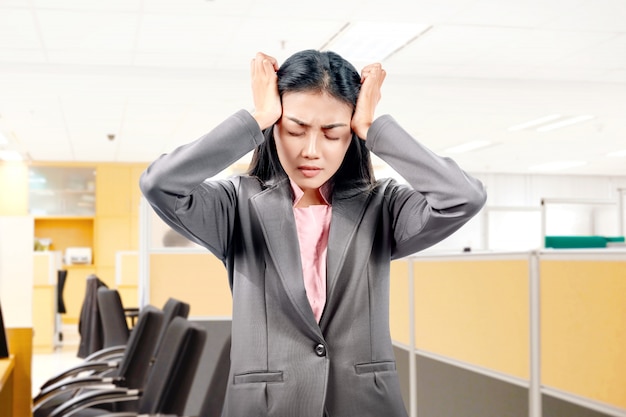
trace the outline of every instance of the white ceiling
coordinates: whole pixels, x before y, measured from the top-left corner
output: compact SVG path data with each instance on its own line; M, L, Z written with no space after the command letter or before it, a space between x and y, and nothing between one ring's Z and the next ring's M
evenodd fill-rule
M534 172L532 166L557 161L580 161L586 165L557 172L569 174L626 175L626 158L606 157L608 153L626 149L626 0L613 0L319 0L312 2L285 0L0 0L0 130L11 142L4 149L17 149L33 161L148 161L206 132L234 111L251 106L248 73L250 60L259 49L281 60L300 49L321 48L348 23L367 22L414 23L427 30L383 63L388 73L379 112L392 114L404 127L439 154L448 154L446 148L481 139L494 143L491 147L452 156L471 172ZM592 120L544 133L529 129L511 132L508 127L551 114L567 116L594 115ZM115 134L115 140L109 142L107 134ZM352 61L359 68L367 63Z

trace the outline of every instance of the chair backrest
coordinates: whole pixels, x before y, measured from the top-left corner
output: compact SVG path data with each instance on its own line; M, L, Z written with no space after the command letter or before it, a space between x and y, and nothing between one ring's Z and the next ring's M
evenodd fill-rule
M115 346L125 345L128 341L130 332L127 323L123 305L119 294L117 290L104 287L97 288L97 297L98 309L102 326L103 334L103 348L107 348Z
M152 367L142 395L139 401L139 414L168 414L183 415L191 386L203 351L206 338L206 331L184 318L176 316L170 323L165 334L160 350Z
M130 388L141 388L145 385L149 371L153 354L162 324L163 320L163 312L159 309L151 305L147 305L141 309L139 316L131 334L118 367L116 376L125 378L120 385Z
M77 356L81 358L85 358L97 351L103 349L103 332L98 305L97 294L97 289L108 286L94 274L89 274L86 279L85 292L84 299L80 311L78 328L80 336L80 341L78 349Z
M168 327L171 321L176 317L187 318L190 310L190 305L187 303L174 298L169 297L162 309L164 314L164 318L161 332L157 341L153 360L158 354L159 350L162 343Z
M229 379L230 363L231 336L229 334L223 345L216 362L215 368L199 411L198 417L221 417L222 411Z

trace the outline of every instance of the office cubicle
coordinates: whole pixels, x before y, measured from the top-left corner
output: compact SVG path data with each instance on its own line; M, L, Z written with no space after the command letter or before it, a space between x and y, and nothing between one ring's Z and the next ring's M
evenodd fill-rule
M419 256L396 261L391 282L392 336L395 341L398 369L406 369L400 374L410 415L424 417L470 415L490 416L579 417L626 416L626 310L626 252L606 250L547 251Z

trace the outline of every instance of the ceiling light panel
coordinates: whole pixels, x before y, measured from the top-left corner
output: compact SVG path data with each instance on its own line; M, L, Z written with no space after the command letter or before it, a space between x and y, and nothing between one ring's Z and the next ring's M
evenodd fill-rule
M526 129L540 125L549 122L559 119L562 117L560 114L552 114L544 116L538 118L509 127L507 130L512 132Z
M464 153L480 149L490 146L492 142L485 140L475 140L477 141L472 141L464 143L460 145L445 149L445 152L449 153L454 154Z
M607 154L606 156L610 158L617 158L626 157L626 149L622 149L624 150L615 151Z
M583 166L588 163L585 161L572 160L574 161L555 161L547 163L535 165L528 168L529 171L538 172L554 172Z
M569 118L537 128L537 132L545 132L550 131L564 127L584 122L588 121L596 117L592 115L581 115L579 116Z
M0 160L7 161L22 161L23 159L22 155L17 151L11 150L0 150Z
M333 51L341 55L350 62L373 62L382 61L411 41L427 29L428 25L412 23L384 22L355 22L349 24L346 28L336 35L323 49Z

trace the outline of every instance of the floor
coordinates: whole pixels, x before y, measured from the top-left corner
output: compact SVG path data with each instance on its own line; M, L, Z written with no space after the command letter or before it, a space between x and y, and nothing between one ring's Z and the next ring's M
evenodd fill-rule
M32 367L32 392L34 396L39 392L40 386L51 377L77 364L81 363L83 359L77 357L78 348L80 339L78 333L76 324L63 326L63 341L62 346L58 347L54 352L45 354L37 353L33 354Z

